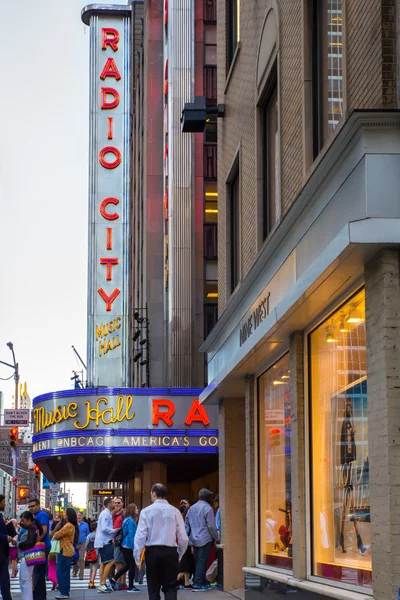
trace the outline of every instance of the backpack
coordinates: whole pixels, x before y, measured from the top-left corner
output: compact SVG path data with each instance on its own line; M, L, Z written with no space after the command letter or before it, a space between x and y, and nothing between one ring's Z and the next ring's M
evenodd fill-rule
M89 548L89 544L86 551L86 555L85 560L88 562L96 562L98 558L96 549L92 546L93 547Z

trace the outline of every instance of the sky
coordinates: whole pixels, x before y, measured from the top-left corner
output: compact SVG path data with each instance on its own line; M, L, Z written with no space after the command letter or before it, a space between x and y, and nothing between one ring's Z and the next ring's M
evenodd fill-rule
M71 347L75 346L86 363L86 336L88 192L89 30L80 19L81 10L88 2L81 0L19 0L15 2L0 0L0 21L3 25L0 40L0 53L3 57L0 102L0 254L2 261L0 272L0 360L12 363L12 355L6 344L13 342L22 382L26 381L31 398L43 393L72 387L72 371L81 369ZM0 381L5 407L11 407L14 381ZM76 502L85 495L83 484L70 485ZM12 370L0 364L0 378L13 376ZM114 0L113 4L128 4L125 0ZM97 5L111 2L96 0Z

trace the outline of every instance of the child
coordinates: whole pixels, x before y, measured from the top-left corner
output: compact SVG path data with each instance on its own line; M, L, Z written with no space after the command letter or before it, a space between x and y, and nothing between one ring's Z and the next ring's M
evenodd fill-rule
M87 536L86 541L86 559L90 565L90 580L88 586L89 589L93 589L96 588L95 583L94 583L97 571L99 567L99 556L97 551L94 547L95 534L97 527L97 522L93 521L90 525L91 533Z

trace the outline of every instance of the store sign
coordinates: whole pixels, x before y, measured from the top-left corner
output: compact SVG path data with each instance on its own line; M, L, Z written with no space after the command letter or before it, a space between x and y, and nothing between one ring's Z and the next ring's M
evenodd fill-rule
M90 143L89 202L89 265L88 300L88 379L92 385L123 386L128 384L129 301L129 228L130 174L130 114L129 105L130 83L130 16L125 13L120 16L103 12L90 18Z
M115 494L115 490L113 489L108 489L104 488L106 489L93 489L92 494L92 496L114 496Z
M268 293L267 295L259 300L257 304L246 316L242 323L240 330L240 346L242 346L245 342L253 333L266 318L269 313L269 302L270 294Z
M114 393L101 394L101 390L85 390L84 394L73 395L73 391L66 393L63 398L56 394L39 397L34 400L34 427L33 446L34 458L42 456L34 453L59 454L77 452L102 452L106 453L141 452L188 452L200 449L216 453L218 446L218 407L201 405L197 396L185 395L152 394L151 388L144 394L135 394L136 389L122 389Z

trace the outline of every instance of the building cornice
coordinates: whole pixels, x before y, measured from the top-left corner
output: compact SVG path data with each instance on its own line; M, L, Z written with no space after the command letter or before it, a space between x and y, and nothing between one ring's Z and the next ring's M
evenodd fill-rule
M110 16L129 17L131 16L132 10L130 5L109 5L91 4L84 7L81 12L81 18L84 24L89 26L91 17L97 15Z
M292 228L311 202L318 189L329 176L334 166L344 159L346 155L362 134L364 130L398 128L400 127L400 110L358 110L352 112L331 144L321 158L307 181L277 229L261 250L248 274L235 293L231 296L215 326L200 348L201 352L215 352L228 336L230 331L223 335L223 331L237 311L241 304L264 269L267 263L271 261ZM236 315L236 321L242 316ZM244 307L245 313L248 307Z

